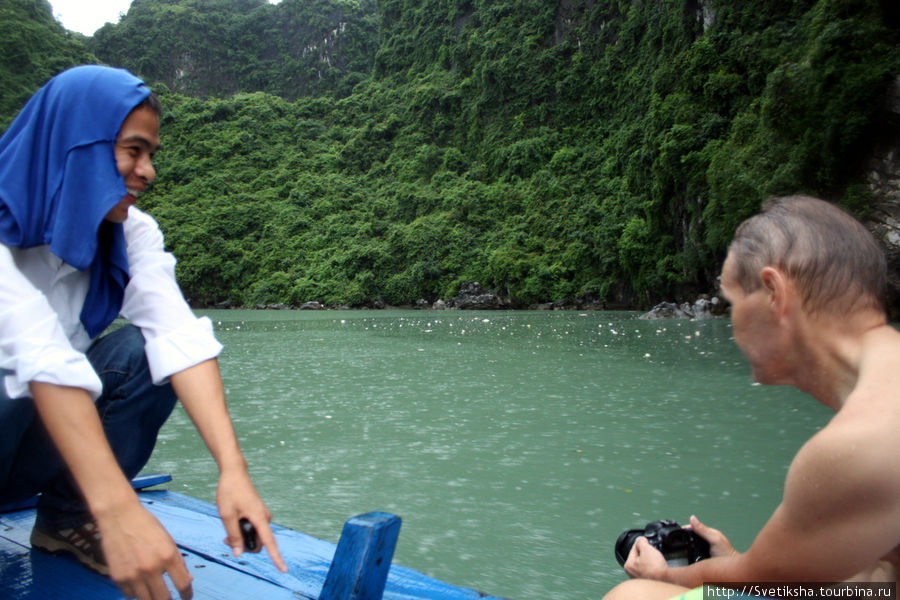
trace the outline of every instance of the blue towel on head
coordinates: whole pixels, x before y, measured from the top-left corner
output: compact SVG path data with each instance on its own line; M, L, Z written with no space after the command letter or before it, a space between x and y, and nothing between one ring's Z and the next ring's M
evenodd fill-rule
M104 221L104 217L127 193L124 180L117 170L114 152L116 138L123 122L133 108L151 93L143 82L125 70L92 65L72 68L54 77L32 97L0 140L0 241L10 246L25 248L48 244L52 253L79 270L90 269L91 285L80 316L89 336L96 337L119 315L129 274L126 249L122 225Z

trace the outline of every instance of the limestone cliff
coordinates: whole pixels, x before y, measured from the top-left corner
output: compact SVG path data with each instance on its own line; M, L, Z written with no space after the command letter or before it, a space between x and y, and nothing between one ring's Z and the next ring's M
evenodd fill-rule
M867 225L884 247L888 262L888 271L890 290L888 300L893 321L900 320L900 75L895 81L888 99L889 121L886 125L885 141L876 148L868 164L866 182L873 196L871 211L866 220Z

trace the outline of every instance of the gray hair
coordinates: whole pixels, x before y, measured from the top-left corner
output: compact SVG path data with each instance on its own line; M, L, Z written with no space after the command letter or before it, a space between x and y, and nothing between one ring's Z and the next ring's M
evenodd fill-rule
M745 221L739 226L729 247L736 269L737 280L744 292L749 293L762 287L761 270L767 266L774 266L784 271L799 289L805 310L812 312L838 313L856 308L871 308L884 312L887 286L887 272L884 254L871 234L860 222L833 204L807 196L798 195L770 199L764 205L761 213Z

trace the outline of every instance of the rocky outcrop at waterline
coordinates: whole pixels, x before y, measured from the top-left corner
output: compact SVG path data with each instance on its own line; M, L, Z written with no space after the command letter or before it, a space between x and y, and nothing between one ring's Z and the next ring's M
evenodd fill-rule
M652 309L638 318L645 320L649 320L670 318L687 319L706 319L726 314L727 310L725 303L717 297L702 296L692 303L685 302L680 305L672 302L663 302L658 304Z
M461 285L457 297L453 299L439 299L432 303L424 299L417 301L415 307L421 309L444 310L486 310L509 309L549 310L607 310L617 308L590 297L569 298L556 301L536 304L523 304L515 302L510 298L493 290L487 290L478 282L466 282Z
M466 282L461 285L457 298L448 300L438 299L433 304L423 299L416 303L416 308L426 308L438 310L454 309L463 310L492 310L508 308L516 308L509 298L501 295L491 290L485 290L479 282Z

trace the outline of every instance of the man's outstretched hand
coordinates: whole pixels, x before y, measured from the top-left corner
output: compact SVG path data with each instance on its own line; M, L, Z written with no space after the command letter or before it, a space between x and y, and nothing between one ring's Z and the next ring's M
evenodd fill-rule
M135 498L135 502L130 502L121 507L96 515L104 554L110 573L110 577L119 587L125 596L142 600L167 600L171 598L162 574L168 574L182 600L188 600L193 597L192 578L174 541L158 520Z

